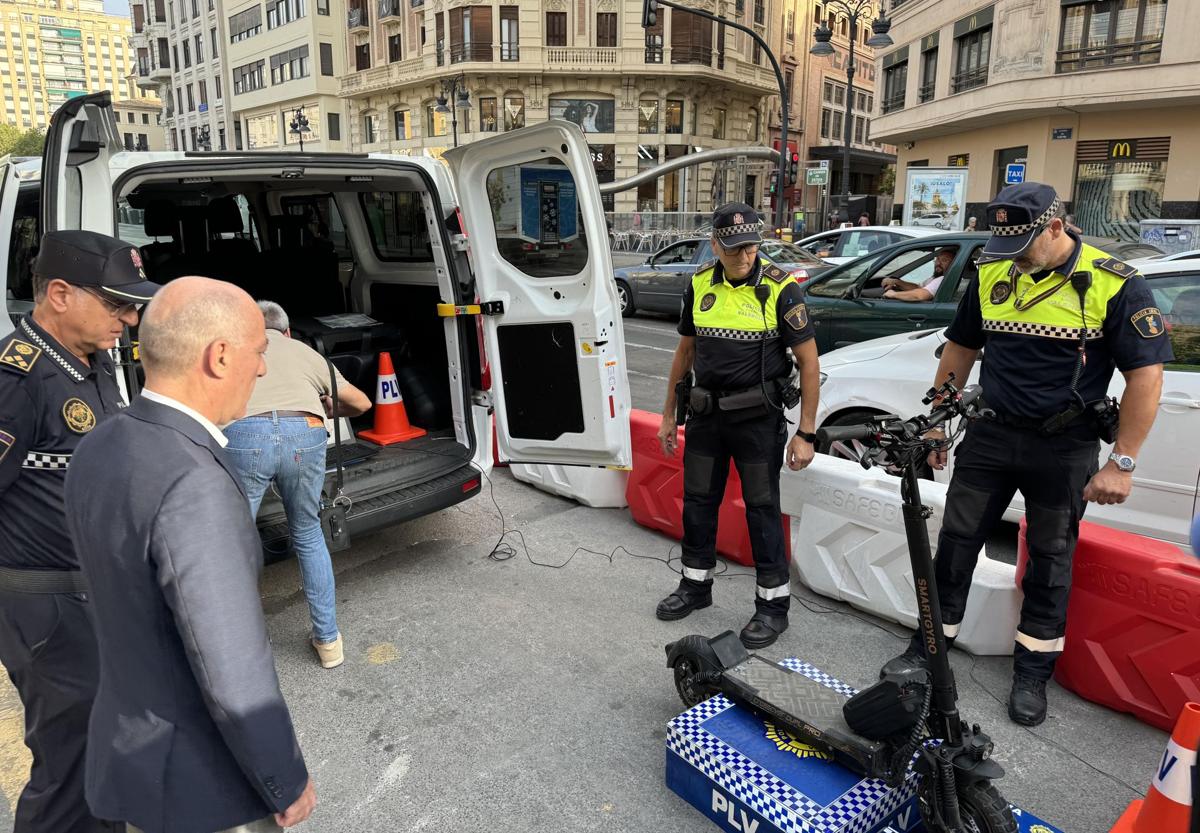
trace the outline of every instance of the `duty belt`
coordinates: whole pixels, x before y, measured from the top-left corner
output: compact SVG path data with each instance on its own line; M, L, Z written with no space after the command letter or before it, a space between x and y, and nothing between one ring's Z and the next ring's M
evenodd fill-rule
M1005 414L997 412L993 412L988 419L1004 426L1033 431L1046 436L1051 436L1064 433L1069 429L1080 425L1085 422L1086 413L1080 413L1069 421L1058 426L1057 430L1047 430L1046 426L1051 418L1045 417L1032 418Z
M33 594L66 594L87 592L88 588L82 572L74 570L26 570L0 566L0 590Z

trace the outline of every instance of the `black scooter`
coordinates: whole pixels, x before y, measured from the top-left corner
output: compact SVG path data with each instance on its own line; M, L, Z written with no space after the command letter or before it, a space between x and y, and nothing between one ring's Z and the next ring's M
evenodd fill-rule
M755 654L748 654L732 630L710 639L694 634L667 646L667 661L682 701L690 707L718 693L768 719L780 723L801 740L824 751L851 770L900 787L912 765L919 775L917 799L926 829L935 833L1016 833L1018 828L1009 806L991 782L1005 773L992 757L993 743L977 724L970 726L959 717L955 684L944 637L926 521L932 511L921 503L918 470L931 452L947 441L925 438L927 432L957 415L968 421L980 416L978 385L959 391L952 376L942 387L928 391L924 404L936 403L929 415L903 420L893 415L879 416L868 424L820 429L818 437L821 441L860 440L869 448L861 461L865 469L875 465L901 472L904 520L917 596L920 629L929 659L928 669L887 676L848 699L830 688Z

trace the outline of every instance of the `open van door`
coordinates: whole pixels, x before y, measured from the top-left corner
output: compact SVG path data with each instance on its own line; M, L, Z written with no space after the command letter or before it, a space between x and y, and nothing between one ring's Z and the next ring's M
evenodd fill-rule
M0 338L14 330L13 316L18 312L12 308L13 304L9 291L15 275L10 274L10 245L14 236L11 232L14 224L19 186L19 179L9 156L2 156L0 160L0 230L4 230L0 235L0 263L4 264L6 279L5 294L5 314L0 321Z
M446 151L470 243L470 259L483 309L485 342L492 373L498 444L502 458L515 462L624 467L632 464L629 424L630 401L620 308L612 270L607 227L587 140L574 124L555 120Z
M53 115L46 136L42 167L42 232L67 229L85 229L107 234L114 234L113 198L109 168L110 157L123 149L112 107L111 92L103 92L68 99Z

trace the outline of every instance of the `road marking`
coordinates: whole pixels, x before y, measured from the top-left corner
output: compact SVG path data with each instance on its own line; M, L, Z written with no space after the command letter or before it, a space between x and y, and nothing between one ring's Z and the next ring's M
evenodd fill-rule
M627 374L664 382L670 380L666 377L644 373L631 369L627 369Z
M657 334L675 333L675 326L669 322L663 322L664 326L660 328L641 324L637 324L626 322L622 325L626 329L640 330Z
M674 348L667 348L627 341L625 343L627 347L632 347L655 350L661 352L672 353L676 352Z
M0 676L0 787L11 813L16 807L17 800L28 779L31 763L31 755L24 743L24 716L22 704L6 673Z
M369 664L379 665L391 663L399 659L399 654L398 650L394 644L390 642L385 642L368 647L366 654Z

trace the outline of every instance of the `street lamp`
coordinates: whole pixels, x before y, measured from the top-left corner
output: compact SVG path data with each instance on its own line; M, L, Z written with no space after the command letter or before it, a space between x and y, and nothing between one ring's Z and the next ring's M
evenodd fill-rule
M297 136L299 140L299 152L304 153L304 134L310 132L309 120L304 113L303 105L294 110L292 119L289 124L289 132Z
M851 154L855 64L855 48L860 18L864 25L873 13L874 0L827 0L825 7L829 13L840 11L849 18L849 54L847 64L847 86L842 175L843 207L849 212L850 186L850 160ZM879 15L871 22L873 34L866 45L876 49L893 45L893 40L887 35L891 24L881 5ZM836 52L830 42L833 32L829 23L833 14L814 31L814 43L809 53L819 57L832 56Z
M205 124L200 127L197 133L196 140L197 147L206 151L211 151L211 132L209 124Z
M452 117L453 145L458 148L457 121L457 110L469 111L472 107L468 92L465 87L465 77L461 75L441 81L442 93L436 99L434 111L440 114L450 113ZM454 99L453 109L447 102L450 98Z

